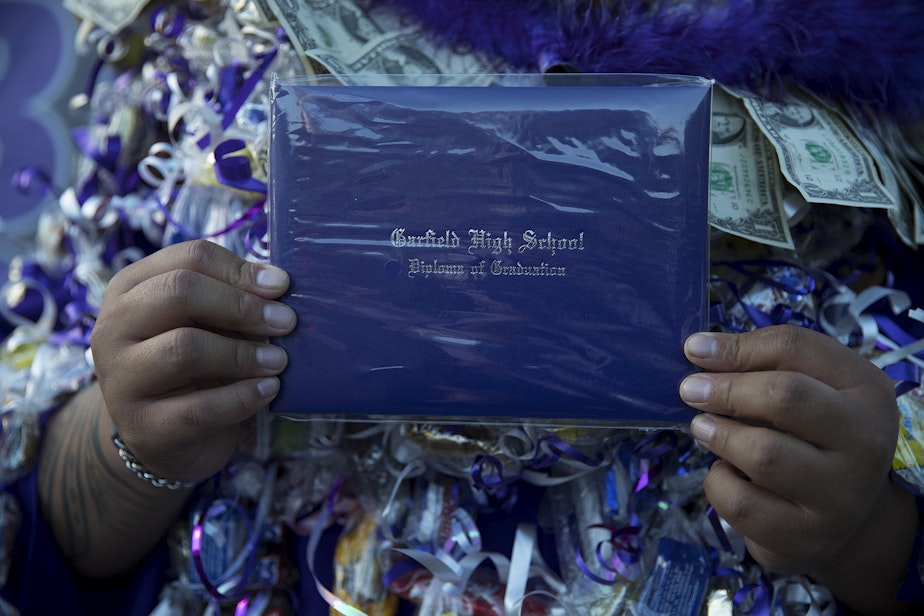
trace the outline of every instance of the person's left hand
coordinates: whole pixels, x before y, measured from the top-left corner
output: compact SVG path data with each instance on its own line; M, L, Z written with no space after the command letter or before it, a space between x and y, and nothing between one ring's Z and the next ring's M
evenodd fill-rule
M824 568L845 554L856 534L866 525L880 494L886 489L898 431L898 414L893 385L887 375L853 350L822 333L790 326L775 326L741 334L694 334L684 344L688 359L707 371L687 377L680 386L681 397L692 407L705 412L693 419L691 429L695 438L719 457L704 482L705 494L716 511L745 536L750 553L766 568L783 573L804 573Z

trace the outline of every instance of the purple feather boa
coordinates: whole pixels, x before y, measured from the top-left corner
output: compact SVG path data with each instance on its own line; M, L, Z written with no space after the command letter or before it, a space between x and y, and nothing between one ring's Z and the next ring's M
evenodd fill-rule
M778 96L791 86L799 84L820 96L885 113L900 121L924 120L924 1L915 0L618 0L608 3L571 0L377 0L415 17L445 43L467 43L493 55L500 56L519 69L541 71L567 66L582 72L648 72L702 75L727 85L745 87L768 96Z

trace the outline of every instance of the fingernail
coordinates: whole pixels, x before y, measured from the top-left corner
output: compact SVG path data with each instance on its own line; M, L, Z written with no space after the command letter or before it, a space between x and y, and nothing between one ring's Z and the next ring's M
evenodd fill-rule
M288 327L294 322L294 313L290 307L280 303L267 303L264 308L263 312L264 320L273 327L281 329Z
M256 350L256 358L259 365L264 368L270 370L279 370L286 366L286 353L282 348L274 346L266 346L260 347Z
M280 385L278 378L272 377L268 377L258 382L257 387L261 396L265 398L272 398L278 393Z
M256 276L256 282L258 286L269 289L277 289L285 285L287 278L287 273L283 270L274 266L268 265L262 265L259 270Z
M712 385L711 378L694 375L683 380L680 386L680 395L685 402L692 403L701 403L707 400L711 391Z
M703 443L708 443L712 438L716 429L716 423L713 418L706 414L700 414L693 418L691 425L691 430L695 439Z
M718 344L714 337L707 334L695 334L686 341L686 351L691 356L699 358L712 358L717 354L718 348Z

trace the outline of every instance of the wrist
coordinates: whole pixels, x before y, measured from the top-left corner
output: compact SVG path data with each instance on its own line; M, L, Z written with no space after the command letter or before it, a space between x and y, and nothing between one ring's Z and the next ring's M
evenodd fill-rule
M815 571L808 572L811 577L831 590L842 603L865 614L896 614L902 611L903 602L897 595L902 583L918 530L918 515L913 496L889 478L876 495L874 504L867 519L836 557Z
M110 435L112 443L116 447L119 457L122 461L127 469L133 473L137 478L157 488L162 488L170 490L175 490L188 489L197 485L196 482L187 482L170 479L158 475L152 472L143 465L126 446L113 425L110 429Z

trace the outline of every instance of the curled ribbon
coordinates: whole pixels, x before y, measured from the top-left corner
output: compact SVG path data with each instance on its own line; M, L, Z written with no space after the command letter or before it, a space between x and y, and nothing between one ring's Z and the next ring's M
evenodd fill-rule
M605 461L605 457L599 450L592 456L588 456L556 435L552 434L540 437L532 459L522 472L522 478L535 485L546 486L558 485L566 483L599 467ZM555 476L551 472L556 463L573 470L569 473Z
M263 194L267 193L267 187L265 183L252 177L251 162L249 157L240 155L235 156L231 154L245 149L247 145L243 140L235 139L230 139L222 142L214 149L215 163L215 171L216 177L221 184L240 190Z
M177 152L172 145L163 142L157 142L150 147L147 155L138 164L137 169L141 179L156 190L161 203L166 204L171 202L179 185L184 179L183 165L177 158Z
M828 589L811 584L803 575L776 580L773 584L774 605L780 607L787 613L791 610L796 613L801 613L807 616L833 616L839 612L837 603ZM754 611L749 613L757 615Z
M11 184L13 188L24 194L60 194L54 187L52 181L47 172L40 168L33 166L25 166L16 172L11 179Z
M633 446L632 450L639 460L639 476L635 484L634 492L638 492L647 487L662 471L664 466L663 459L664 454L676 447L678 439L676 433L672 431L658 431L645 436Z
M517 488L516 483L518 476L504 477L503 472L503 465L497 457L484 454L478 454L470 467L470 474L474 487L477 488L476 495L485 494L502 501L502 508L509 511L516 503Z
M334 503L342 486L343 480L342 478L335 483L319 513L312 530L306 550L307 563L317 590L322 598L327 602L331 609L344 616L367 616L366 613L344 601L324 586L319 580L315 570L315 562L317 549L323 532L329 524L334 510Z
M609 532L609 539L598 542L594 550L595 562L602 570L599 574L593 571L584 557L579 541L575 541L574 554L578 567L587 577L600 584L613 585L621 579L632 581L638 578L641 571L640 564L641 555L640 526L618 527L607 524L594 524L587 527L585 532L589 532L593 529L601 529Z
M746 584L736 592L733 598L733 602L738 612L747 616L769 616L772 596L772 590L768 582L763 578L758 582Z
M212 598L217 601L240 601L246 591L250 575L253 569L260 541L264 531L264 526L271 504L277 463L271 463L265 469L261 495L252 521L240 504L230 499L221 498L201 510L192 528L190 548L192 560L201 584ZM240 514L247 527L247 538L239 553L225 571L215 580L210 579L202 560L202 549L207 526L211 518L223 516L230 513Z
M865 313L874 304L884 299L888 300L894 315L910 308L910 299L906 292L873 285L856 295L849 288L842 288L838 294L823 303L819 311L819 322L825 332L846 344L851 334L859 329L860 335L859 353L866 355L874 348L878 337L878 327L873 316Z
M152 11L149 22L150 27L152 31L166 38L174 39L179 36L185 25L185 15L174 7L166 6L158 6Z
M37 280L28 278L24 278L17 280L7 280L0 288L0 315L11 324L39 332L43 337L51 334L58 316L57 303L51 291ZM36 321L32 321L14 311L9 299L10 297L23 295L23 290L31 290L38 293L41 298L42 304L41 314Z

